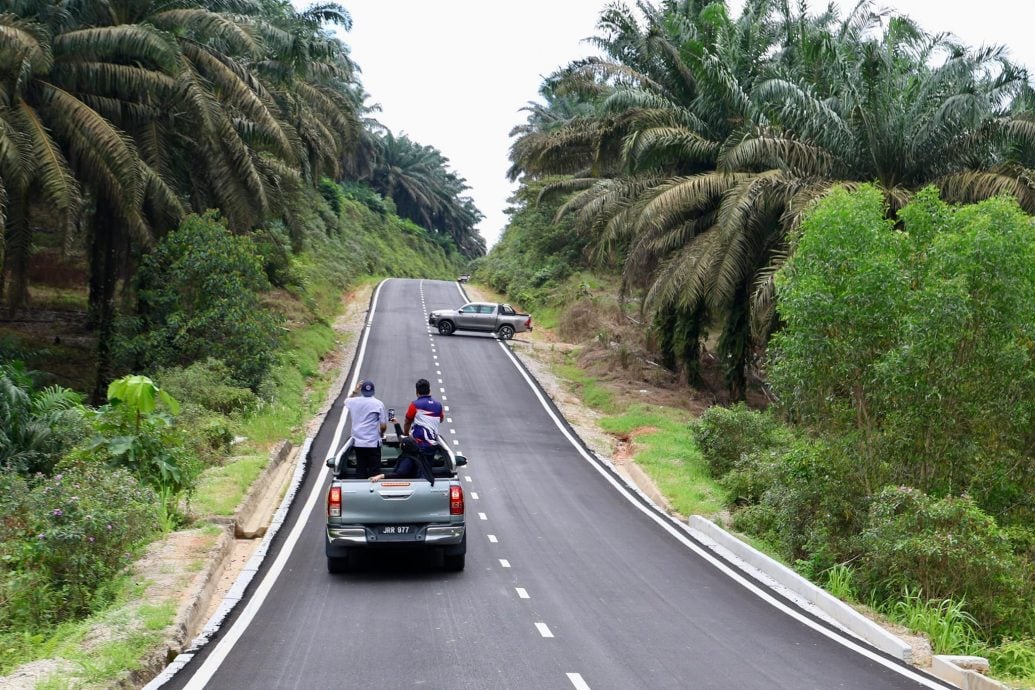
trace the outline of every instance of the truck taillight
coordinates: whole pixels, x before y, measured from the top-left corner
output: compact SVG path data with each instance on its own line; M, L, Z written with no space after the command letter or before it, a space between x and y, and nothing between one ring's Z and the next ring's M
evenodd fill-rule
M465 510L463 490L461 486L455 485L450 487L450 515L463 515Z
M327 501L327 511L328 517L341 517L341 486L332 486L329 491Z
M525 326L526 329L531 329L532 325L532 318L530 315L529 317L526 321Z

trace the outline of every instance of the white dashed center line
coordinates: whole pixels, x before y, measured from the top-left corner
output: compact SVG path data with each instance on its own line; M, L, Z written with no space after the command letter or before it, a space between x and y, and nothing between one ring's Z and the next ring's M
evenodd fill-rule
M540 633L542 637L547 638L553 638L554 636L546 624L542 622L538 622L534 624Z
M482 512L481 511L478 515L480 520L487 520L487 516L486 513Z
M478 494L475 492L473 492L472 491L471 496L473 500L478 500Z
M574 687L578 690L590 690L590 686L585 681L579 673L567 673L566 675Z
M506 559L499 559L499 560L501 567L506 568L510 568L510 564L508 560Z
M515 589L520 599L528 599L530 598L527 592L524 588L519 587L515 588Z
M498 543L498 540L496 536L492 534L488 534L487 537L490 543Z

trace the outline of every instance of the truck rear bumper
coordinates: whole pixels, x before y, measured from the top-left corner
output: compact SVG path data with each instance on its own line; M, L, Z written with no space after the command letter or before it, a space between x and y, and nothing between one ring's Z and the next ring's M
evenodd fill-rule
M458 525L429 525L422 527L410 538L404 539L380 537L375 528L358 525L337 527L328 525L326 532L327 553L345 548L364 547L397 547L446 546L459 544L463 539L465 532L465 524Z

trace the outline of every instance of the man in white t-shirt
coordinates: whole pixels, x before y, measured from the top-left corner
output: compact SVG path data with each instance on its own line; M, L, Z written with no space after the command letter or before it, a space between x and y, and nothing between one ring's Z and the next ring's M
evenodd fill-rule
M367 478L380 473L381 453L381 438L387 427L387 412L382 402L374 397L375 386L372 380L364 379L357 386L344 404L349 413L353 443L356 452L357 466L357 475L361 478Z

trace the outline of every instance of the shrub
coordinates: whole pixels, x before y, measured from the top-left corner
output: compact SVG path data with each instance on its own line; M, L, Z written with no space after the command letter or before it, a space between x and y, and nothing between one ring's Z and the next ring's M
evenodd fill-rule
M131 562L136 547L156 531L158 502L153 491L143 486L126 470L109 468L95 463L76 463L65 466L62 472L51 477L38 475L27 481L12 478L10 473L0 474L0 485L4 490L0 528L0 568L4 575L0 597L0 618L9 629L33 630L95 610L106 602L107 591L104 587Z
M246 412L255 408L259 402L259 398L251 389L235 384L231 369L221 360L210 357L183 367L173 367L161 370L155 377L161 388L167 391L180 402L195 404L210 411L227 415Z
M714 477L720 478L730 471L742 457L759 451L779 449L786 446L791 440L790 432L768 413L751 411L744 403L738 403L728 408L716 405L707 409L699 419L692 423L690 429Z
M187 446L185 435L175 426L172 415L179 411L179 403L145 376L126 376L109 385L109 403L94 411L90 419L95 434L71 454L72 460L99 463L128 470L142 483L153 488L162 500L164 511L175 514L179 498L193 493L201 468L199 461Z
M1029 568L1013 552L1007 535L968 496L935 498L911 487L887 487L873 500L861 538L863 555L858 570L860 577L872 589L889 599L904 588L919 588L929 599L962 601L970 613L987 629L994 629L1000 634L1017 636L1031 632L1030 597L1033 593Z
M823 572L838 563L848 560L853 554L852 537L859 532L864 518L867 495L864 485L859 479L857 463L847 447L815 439L803 439L797 441L771 465L773 469L772 485L763 493L761 503L769 507L776 515L775 536L783 555L790 561L805 561L801 568L806 574Z
M989 660L992 672L999 677L1035 680L1035 639L1014 640L1006 639L997 646L983 651L983 653Z
M125 346L126 354L140 369L154 370L164 367L188 364L211 356L224 361L238 384L256 390L274 361L277 341L275 318L262 305L258 295L271 287L250 238L233 236L213 211L201 216L189 215L176 231L167 235L143 263L138 275L139 317L130 324Z
M49 474L65 452L87 431L79 393L57 386L51 386L41 390L35 390L32 375L18 362L9 364L0 364L0 467L13 468L25 474L40 472Z

